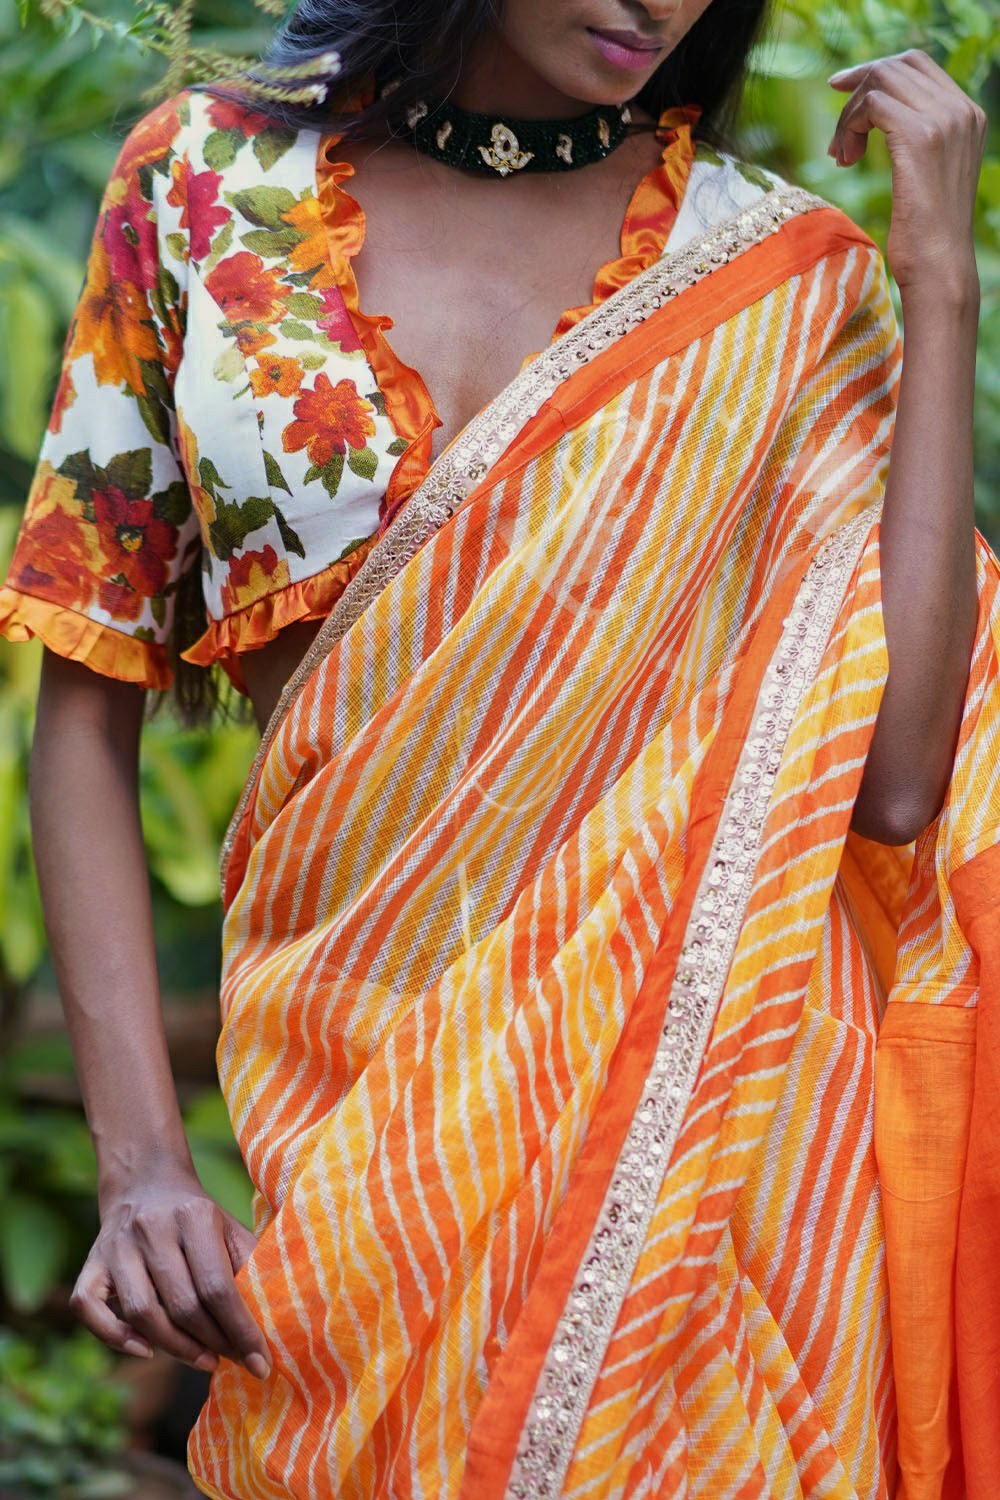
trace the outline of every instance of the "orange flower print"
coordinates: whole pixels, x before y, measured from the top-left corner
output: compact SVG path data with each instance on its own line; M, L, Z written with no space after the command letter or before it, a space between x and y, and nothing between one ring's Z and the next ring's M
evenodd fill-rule
M35 593L80 612L86 611L93 601L97 574L88 544L92 539L93 527L85 520L73 481L58 473L45 459L38 467L10 571L10 584L28 593Z
M69 408L73 405L77 398L77 392L72 377L72 368L66 363L62 369L53 401L48 428L51 433L57 433L61 432L63 418Z
M124 382L133 393L144 396L146 391L140 360L155 361L158 354L156 334L150 322L150 311L142 293L130 281L114 281L106 249L96 240L88 265L87 280L78 305L67 358L70 362L85 354L92 354L96 380L99 385L119 385Z
M222 607L225 614L231 614L267 595L289 585L290 579L287 559L278 557L273 547L269 544L261 551L248 551L230 561L228 576L221 590Z
M266 268L260 256L248 251L240 251L221 260L205 279L205 287L224 313L229 324L275 322L285 313L284 304L293 289L282 284L277 271Z
M240 350L246 358L259 357L261 351L274 345L276 341L275 336L266 329L249 324L245 324L235 330L235 341Z
M316 289L335 284L335 275L330 261L325 227L319 202L314 196L307 195L280 215L283 220L305 237L293 247L289 259L289 269L296 273L312 272L310 287Z
M258 368L250 372L250 383L254 394L259 397L272 393L287 397L298 392L304 377L304 370L297 360L276 355L266 356L258 359Z
M117 486L109 485L105 491L93 491L93 501L97 532L104 554L108 578L101 582L99 595L101 605L117 618L138 619L145 599L163 592L169 577L168 564L176 552L176 530L167 522L154 516L152 500L128 498Z
M222 175L211 170L195 173L190 170L190 164L178 158L171 165L172 183L166 199L171 205L182 209L180 224L182 228L189 228L190 255L197 263L209 254L212 235L230 218L229 210L217 202Z
M311 462L321 470L335 454L344 455L348 444L355 449L366 448L368 438L375 434L371 404L359 396L354 383L345 378L334 386L327 375L321 372L317 377L315 389L302 392L293 407L295 420L286 426L282 435L285 452L299 451L306 447Z

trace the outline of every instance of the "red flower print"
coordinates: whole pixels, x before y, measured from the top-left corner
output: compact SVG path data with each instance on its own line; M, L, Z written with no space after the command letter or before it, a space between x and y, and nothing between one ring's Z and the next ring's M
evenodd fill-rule
M266 323L278 320L285 311L284 302L291 294L291 288L283 285L276 271L266 269L260 256L248 251L241 251L222 260L205 279L205 288L224 312L229 323L236 324L245 322Z
M148 291L156 286L159 264L155 216L151 218L152 206L141 193L137 178L129 183L127 192L120 202L109 207L103 238L110 261L112 277L117 282L125 281Z
M44 459L40 464L10 570L10 582L27 593L38 593L77 611L84 612L93 601L96 578L95 561L88 548L94 530L84 518L74 483L54 470Z
M340 290L336 287L322 289L323 313L317 320L318 325L332 341L337 342L344 353L351 353L360 351L362 347Z
M227 577L221 592L223 612L230 614L281 588L287 587L290 581L287 559L279 558L272 545L267 544L262 551L248 551L231 560Z
M218 193L222 178L221 174L208 170L198 173L191 172L188 162L176 158L172 164L172 184L166 199L172 206L182 208L181 227L190 229L190 254L196 262L204 259L209 253L212 235L229 219L229 211L217 202Z
M251 111L244 106L228 99L213 98L207 108L208 116L214 127L221 130L238 129L248 138L267 128L273 128L275 122L263 113Z
M335 454L345 455L347 443L356 449L366 448L369 437L375 434L375 425L371 418L374 408L359 395L353 382L347 379L341 380L334 386L327 375L321 372L317 377L315 389L302 392L295 403L293 410L296 420L285 427L282 437L285 451L290 452L306 448L312 463L321 470Z
M97 531L110 577L124 577L125 583L102 583L100 597L102 606L117 616L136 619L141 612L143 599L163 592L168 580L168 564L176 552L176 531L169 523L154 516L152 500L131 500L117 486L110 486L104 491L94 491L93 500Z
M297 360L285 357L265 355L258 359L258 368L250 372L250 383L254 394L259 397L271 393L275 393L286 397L296 393L300 388L304 375L303 369Z

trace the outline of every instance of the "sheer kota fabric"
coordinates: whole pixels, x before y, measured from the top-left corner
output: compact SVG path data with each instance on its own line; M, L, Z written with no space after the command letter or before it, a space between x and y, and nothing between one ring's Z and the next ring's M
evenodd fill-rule
M375 1497L919 1497L949 1494L957 1464L982 1452L982 1433L956 1429L957 1385L978 1351L956 1336L950 1284L956 1255L983 1253L952 1212L936 1212L923 1243L912 1220L932 1178L961 1184L975 1088L970 1067L936 1062L935 1035L974 1014L980 959L962 924L955 875L996 852L997 568L980 544L981 627L951 794L912 856L870 845L847 832L887 669L879 597L879 518L902 355L879 253L843 216L816 201L713 268L693 250L675 286L669 260L618 293L623 323L602 345L586 317L564 336L581 365L539 398L514 439L412 557L366 600L364 568L350 587L366 607L320 646L266 739L229 855L220 1076L256 1192L257 1247L238 1279L275 1360L263 1384L223 1361L190 1442L190 1468L205 1494L242 1500ZM931 1065L955 1126L936 1136L918 1103ZM532 391L531 367L483 414L481 432ZM630 319L632 291L658 275L663 305ZM394 530L421 511L422 486L379 542L391 564ZM932 1352L914 1336L926 1315L936 1322Z

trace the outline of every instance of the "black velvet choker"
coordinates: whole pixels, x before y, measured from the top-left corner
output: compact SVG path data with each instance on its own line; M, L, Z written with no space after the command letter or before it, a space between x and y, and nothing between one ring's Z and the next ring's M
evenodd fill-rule
M396 133L426 154L450 165L489 175L504 177L525 171L544 172L573 170L605 157L624 140L631 117L628 105L597 106L583 115L563 120L527 120L468 112L445 100L435 104L419 101L409 106Z

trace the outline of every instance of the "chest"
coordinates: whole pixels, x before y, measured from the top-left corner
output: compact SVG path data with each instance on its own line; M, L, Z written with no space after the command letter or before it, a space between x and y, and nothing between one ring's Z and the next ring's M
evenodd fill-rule
M390 340L398 356L423 378L443 424L435 436L436 453L517 374L526 358L549 344L565 310L592 302L596 270L620 254L622 223L636 179L659 152L654 139L626 143L627 160L598 163L585 172L507 180L474 177L405 152L401 155L355 153L360 188L350 184L366 216L365 240L354 266L361 308L392 317Z

